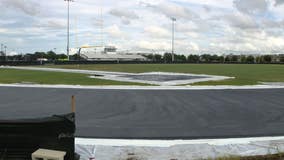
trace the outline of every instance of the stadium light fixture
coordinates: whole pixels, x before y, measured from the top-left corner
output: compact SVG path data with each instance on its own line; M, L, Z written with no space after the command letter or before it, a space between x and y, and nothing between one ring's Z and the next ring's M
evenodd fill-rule
M172 24L172 62L176 61L175 60L174 55L174 45L175 31L175 26L176 18L172 17L171 16Z
M68 11L67 16L67 53L68 61L70 59L69 54L70 46L70 42L69 44L70 40L70 35L69 37L70 33L69 31L70 29L70 2L74 2L74 0L65 0L63 1L67 1L67 13Z

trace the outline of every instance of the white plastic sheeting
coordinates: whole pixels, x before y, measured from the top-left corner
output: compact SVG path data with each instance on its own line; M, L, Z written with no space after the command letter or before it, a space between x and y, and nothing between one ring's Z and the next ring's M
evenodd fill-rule
M218 157L231 156L244 156L263 155L276 153L284 151L284 137L266 137L262 138L244 138L228 139L206 140L183 140L172 141L142 140L102 140L88 139L76 138L76 152L81 155L81 160L88 160L94 158L97 160L126 160L130 159L139 160L168 160L173 159L184 160L214 158Z

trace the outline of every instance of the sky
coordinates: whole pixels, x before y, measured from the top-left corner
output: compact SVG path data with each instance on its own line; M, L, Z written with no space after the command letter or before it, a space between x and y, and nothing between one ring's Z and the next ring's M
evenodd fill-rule
M74 48L87 45L114 45L121 51L141 51L158 53L171 52L172 26L171 17L178 19L175 23L175 51L179 54L188 54L205 53L220 54L239 53L244 54L259 53L261 54L284 53L284 0L103 0L76 0L70 4L70 47ZM0 0L0 43L7 45L9 54L26 53L32 53L36 51L43 51L54 50L58 53L66 53L67 3L63 0Z

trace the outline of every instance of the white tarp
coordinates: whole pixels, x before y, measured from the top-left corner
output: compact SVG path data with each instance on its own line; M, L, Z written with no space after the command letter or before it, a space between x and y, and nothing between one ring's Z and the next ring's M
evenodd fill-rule
M97 160L129 160L127 159L136 160L168 160L173 159L184 160L212 158L228 156L242 156L263 155L277 153L284 151L284 137L279 138L274 138L238 139L216 140L184 141L177 141L176 145L170 145L171 141L159 143L159 141L153 141L153 146L150 145L151 141L146 139L144 147L143 145L143 140L131 142L133 140L122 140L125 142L120 143L121 140L103 140L98 141L89 139L88 140L76 139L76 152L81 155L81 160L88 160L94 158ZM137 143L139 145L133 145L133 143ZM156 142L158 145L154 146Z

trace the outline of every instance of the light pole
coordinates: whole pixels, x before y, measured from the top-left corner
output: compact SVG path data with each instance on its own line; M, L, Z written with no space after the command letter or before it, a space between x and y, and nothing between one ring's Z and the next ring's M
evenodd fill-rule
M3 53L3 46L5 45L1 44L1 57Z
M7 46L4 46L4 51L5 57L5 61L7 61Z
M175 30L175 26L176 18L172 17L171 16L172 24L172 62L176 61L175 60L174 57L174 39L175 33L174 35Z
M69 60L69 46L70 48L69 43L69 36L70 22L69 24L70 20L69 22L70 12L70 2L74 2L74 0L63 0L68 2L66 3L68 4L67 7L67 13L68 11L67 15L68 13L67 18L67 52L68 62Z

